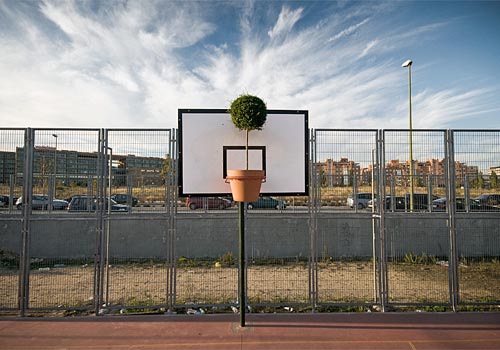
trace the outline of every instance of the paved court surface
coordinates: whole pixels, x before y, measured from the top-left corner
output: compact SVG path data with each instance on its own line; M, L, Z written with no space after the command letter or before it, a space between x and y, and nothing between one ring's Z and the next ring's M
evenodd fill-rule
M0 349L147 349L368 349L372 350L393 349L421 350L428 349L500 349L500 312L494 313L376 313L332 314L248 314L246 328L240 328L238 315L169 316L165 315L143 316L121 316L58 318L0 318Z

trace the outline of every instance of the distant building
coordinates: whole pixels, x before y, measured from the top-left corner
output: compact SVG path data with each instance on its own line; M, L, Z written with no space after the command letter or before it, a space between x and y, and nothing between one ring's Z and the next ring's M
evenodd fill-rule
M53 147L38 146L34 148L33 161L33 174L36 182L37 180L44 181L47 177L56 174L57 181L68 185L72 183L81 184L87 183L88 179L96 176L98 167L98 152L85 152L66 150L57 150ZM123 185L127 183L127 176L130 176L136 185L138 183L156 185L160 182L161 174L165 160L163 158L151 157L143 157L132 155L113 155L112 165L113 177L113 183L116 185ZM23 178L24 168L24 148L18 147L15 152L0 152L0 182L4 183L8 183L11 175L15 175L17 181Z
M493 173L493 171L496 175L500 175L500 166L495 166L497 167L490 167L489 170L489 174L487 175L492 175Z
M164 165L165 159L156 157L140 157L133 155L118 155L113 156L113 160L118 162L118 167L116 170L116 177L114 183L123 182L123 184L128 183L131 179L133 186L160 185L163 180L161 175ZM129 176L130 180L125 181L125 176Z
M58 181L62 181L68 184L72 182L77 182L97 174L98 153L83 152L64 150L57 150L52 147L34 147L33 164L33 169L34 177L45 177L56 174ZM24 170L24 148L18 147L16 150L16 176L22 178Z
M353 161L349 161L348 158L341 158L338 162L328 158L325 162L318 163L318 169L322 177L322 181L323 185L328 187L339 186L349 186L353 184L355 174L358 175L360 174L360 168L359 164Z
M371 183L372 165L370 165L366 168L360 168L359 164L346 158L342 158L338 161L333 161L331 158L317 164L322 178L323 185L328 187L352 185L354 174L356 174L356 180L359 185ZM430 180L433 186L446 186L446 174L445 159L430 159L424 162L418 161L414 161L414 177L418 186L425 186ZM385 166L385 174L388 179L400 185L409 184L410 166L410 161L390 160ZM469 166L456 160L455 164L456 184L460 186L464 185L466 180L470 182L476 180L479 175L479 168L476 166Z
M10 177L12 174L13 176L15 172L16 160L15 154L14 152L10 152L0 151L0 183L9 183Z

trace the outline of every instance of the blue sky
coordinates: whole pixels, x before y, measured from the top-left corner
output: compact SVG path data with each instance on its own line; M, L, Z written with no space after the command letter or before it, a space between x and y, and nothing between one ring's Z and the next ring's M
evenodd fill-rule
M413 116L414 128L473 128L500 129L500 2L496 1L245 1L34 1L0 0L0 127L125 127L170 128L177 127L177 108L226 108L234 98L243 93L255 94L264 99L270 109L308 109L310 114L310 126L316 128L408 128L408 71L400 65L407 59L412 59Z

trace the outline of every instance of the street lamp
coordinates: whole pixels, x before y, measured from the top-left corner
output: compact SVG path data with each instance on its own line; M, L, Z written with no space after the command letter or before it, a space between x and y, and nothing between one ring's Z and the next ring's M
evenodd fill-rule
M54 160L54 189L53 194L54 192L54 199L56 196L56 188L57 170L57 147L58 135L56 134L52 134L52 135L55 139L55 143Z
M410 212L413 212L414 206L413 199L414 195L413 162L413 151L412 128L412 114L411 91L411 70L412 60L406 60L402 65L402 67L408 68L408 86L409 108L409 141L410 163Z

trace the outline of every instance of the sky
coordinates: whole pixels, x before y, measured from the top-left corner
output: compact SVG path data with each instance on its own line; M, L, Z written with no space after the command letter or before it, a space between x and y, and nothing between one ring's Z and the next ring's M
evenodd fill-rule
M308 110L310 128L408 128L408 69L400 65L409 58L414 62L411 68L413 129L500 129L500 1L142 1L94 0L68 1L0 0L0 127L137 128L176 128L178 108L228 108L233 99L244 93L257 95L266 102L268 109Z

